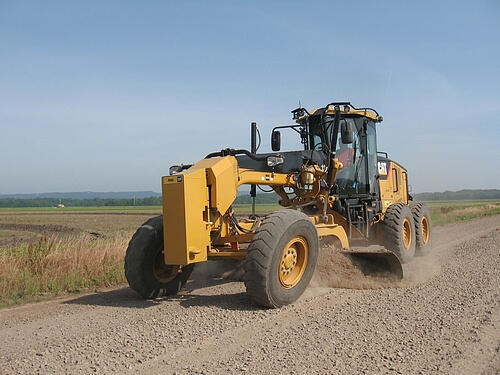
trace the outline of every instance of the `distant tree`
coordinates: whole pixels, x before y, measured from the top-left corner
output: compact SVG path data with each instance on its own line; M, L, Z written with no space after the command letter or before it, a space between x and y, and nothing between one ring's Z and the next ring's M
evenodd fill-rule
M500 189L463 189L465 190L453 191L436 192L428 193L424 193L412 194L416 200L467 200L490 199L500 199Z

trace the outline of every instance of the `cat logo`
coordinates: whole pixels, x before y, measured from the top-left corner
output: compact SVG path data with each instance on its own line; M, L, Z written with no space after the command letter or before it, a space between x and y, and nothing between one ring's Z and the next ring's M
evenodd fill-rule
M379 175L387 176L387 163L385 162L378 162L378 171Z
M168 177L164 177L163 183L167 184L172 183L178 183L183 181L183 180L182 176L170 176Z

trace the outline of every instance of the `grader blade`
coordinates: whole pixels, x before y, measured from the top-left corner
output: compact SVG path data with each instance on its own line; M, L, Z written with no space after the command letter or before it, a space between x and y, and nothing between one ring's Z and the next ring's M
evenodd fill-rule
M374 251L354 250L356 251L344 251L342 252L350 256L353 262L365 275L376 276L388 276L399 280L403 279L403 268L401 263L397 256L390 252L383 249L379 249Z

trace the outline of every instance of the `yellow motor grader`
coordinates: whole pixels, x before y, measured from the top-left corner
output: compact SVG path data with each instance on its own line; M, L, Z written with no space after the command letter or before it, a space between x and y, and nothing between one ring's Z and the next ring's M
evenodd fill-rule
M185 285L196 263L220 259L244 260L244 282L251 301L262 306L276 308L296 301L308 286L316 266L320 243L328 243L346 251L357 249L356 254L386 259L391 265L410 262L416 253L423 254L430 250L431 222L428 208L421 203L410 204L407 170L377 150L376 129L382 118L373 108L355 108L350 102L335 102L309 112L303 107L291 111L295 122L291 125L275 127L271 134L272 153L257 153L258 128L252 123L251 150L229 148L208 155L194 165L178 165L170 168L170 175L162 178L163 215L150 219L139 228L130 241L125 258L125 273L130 287L146 299L175 294ZM262 217L255 215L255 187L267 185L278 194L282 209ZM253 198L252 214L247 220L237 217L232 208L240 185L251 185L250 194ZM281 152L281 131L294 130L303 145L303 150ZM360 252L359 248L368 248L375 244L383 246L386 252Z

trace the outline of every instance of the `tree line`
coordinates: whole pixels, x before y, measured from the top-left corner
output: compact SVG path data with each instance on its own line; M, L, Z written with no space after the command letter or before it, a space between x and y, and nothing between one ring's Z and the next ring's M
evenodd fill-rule
M122 198L118 199L114 198L95 198L83 199L67 198L61 200L57 198L33 198L29 199L9 198L0 198L0 208L30 208L57 207L60 202L66 207L92 207L115 206L157 206L162 205L162 199L160 195L156 197L136 198ZM256 201L257 204L269 204L276 203L279 198L277 194L272 193L266 194L257 194ZM247 194L243 194L236 197L235 204L251 204L251 197Z
M447 191L441 192L423 193L413 194L414 198L419 201L440 200L469 200L492 199L500 199L500 189L465 189L458 191Z
M91 207L114 206L158 206L162 204L162 200L161 196L153 196L144 198L100 198L78 199L71 198L63 199L62 203L66 207ZM470 190L451 191L413 194L415 200L423 201L436 200L467 200L490 199L500 199L500 189L474 190ZM7 198L0 198L0 208L33 207L56 207L59 203L61 199L55 198L37 198L29 199ZM273 192L271 193L263 193L257 194L256 201L257 204L272 204L278 202L279 196ZM247 192L236 197L235 204L250 204L253 200Z
M37 198L27 199L5 198L0 199L0 208L32 208L57 207L60 202L66 207L92 207L115 206L157 206L162 205L162 199L160 195L159 197L135 198L137 199L129 198L118 199L106 198L77 199L69 198L61 200L54 198ZM258 194L256 200L257 204L275 203L279 200L277 194ZM248 195L239 195L234 202L237 204L247 204L251 203L251 197Z
M73 198L63 199L61 202L66 207L91 207L114 206L154 206L161 205L162 203L161 197L149 197L145 198L132 198L114 199L108 198L104 199L100 198L82 199L71 199ZM58 198L42 198L26 199L4 198L0 200L0 208L35 207L57 207L60 202Z

